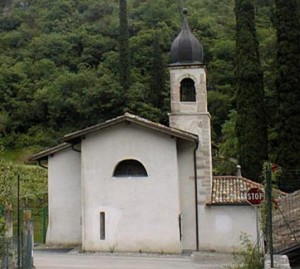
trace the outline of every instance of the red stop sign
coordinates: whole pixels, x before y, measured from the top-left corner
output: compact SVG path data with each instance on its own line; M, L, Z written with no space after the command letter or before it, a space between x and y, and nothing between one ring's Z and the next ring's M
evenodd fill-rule
M263 202L264 198L264 192L259 188L251 188L247 193L246 199L248 203L254 206L258 206L259 205Z

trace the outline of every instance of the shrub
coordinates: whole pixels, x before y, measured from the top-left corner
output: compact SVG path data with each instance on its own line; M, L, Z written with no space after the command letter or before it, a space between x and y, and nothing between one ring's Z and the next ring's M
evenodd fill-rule
M225 266L226 269L262 269L264 265L263 260L263 256L261 252L259 250L256 245L254 245L247 234L243 233L242 233L240 237L241 241L241 247L235 255L234 253L234 264L229 266Z

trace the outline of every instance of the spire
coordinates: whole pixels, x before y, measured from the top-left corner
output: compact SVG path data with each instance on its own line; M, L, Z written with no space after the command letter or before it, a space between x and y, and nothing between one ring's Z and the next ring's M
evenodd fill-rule
M182 12L184 17L181 31L175 39L172 44L171 49L171 65L181 65L188 64L203 63L203 49L201 44L191 31L187 19L187 14L188 12L186 8Z

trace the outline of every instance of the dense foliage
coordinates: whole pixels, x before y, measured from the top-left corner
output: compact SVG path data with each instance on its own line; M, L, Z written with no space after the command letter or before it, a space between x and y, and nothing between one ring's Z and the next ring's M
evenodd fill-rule
M238 140L238 156L240 165L244 168L243 175L252 179L259 179L261 172L263 163L267 158L267 126L264 99L263 74L260 63L260 57L255 25L255 13L253 0L235 0L236 27L236 47L235 74L237 109L236 131Z
M222 166L214 168L217 173L233 173L235 168L231 161L237 158L236 131L231 122L237 118L232 112L236 109L236 94L234 84L235 22L234 9L234 0L188 0L184 1L156 0L127 0L127 16L128 44L124 43L125 49L120 48L120 4L126 2L119 0L51 0L0 0L0 142L8 150L29 148L29 152L56 144L63 134L119 115L129 111L152 120L167 123L167 115L169 108L168 62L171 43L180 30L182 7L189 7L189 22L194 34L204 46L204 59L208 72L208 88L209 110L212 116L213 138L216 145L221 145ZM275 33L273 0L257 0L255 5L257 35L259 40L264 83L270 127L275 125L276 121L273 116L277 110L274 88ZM130 79L125 97L120 77L122 68ZM122 53L130 56L129 63L121 67L119 59ZM275 140L278 130L270 128L269 138ZM273 146L269 156L275 156L275 146ZM228 145L236 145L229 150ZM226 136L221 131L226 129ZM126 35L126 30L121 32Z
M47 171L44 169L37 166L22 165L11 162L4 159L4 154L3 147L0 146L0 205L1 209L0 216L0 237L5 231L4 213L11 211L16 211L17 207L18 195L19 197L19 204L20 208L45 207L47 204ZM17 189L19 184L19 190Z
M9 0L0 2L1 13L0 18L0 105L0 125L1 141L8 148L22 148L34 145L45 147L56 143L61 134L122 114L125 109L150 119L166 123L169 109L168 74L167 68L170 45L180 29L182 3L164 0L154 1L127 1L129 51L130 49L130 65L122 59L123 67L119 63L119 52L125 53L124 58L128 57L128 50L120 46L119 21L121 15L118 4L124 1L67 0L61 1L31 1ZM190 24L205 47L206 63L211 66L209 89L210 88L211 109L214 120L215 139L221 139L221 126L227 116L234 93L232 86L232 65L234 45L234 24L232 6L227 6L223 10L224 3L216 1L190 1L186 4L190 9ZM119 77L122 69L127 74L130 66L130 87L127 94L128 100L126 105ZM120 29L126 40L126 18L125 23L125 30Z
M299 104L300 98L300 27L299 14L297 14L297 0L288 1L276 0L276 10L277 48L276 91L277 103L276 130L278 135L277 140L277 162L283 168L282 182L279 183L283 189L288 191L296 189L300 184L300 156L299 152L300 146L300 106Z
M130 64L129 43L128 26L127 5L127 1L125 0L120 0L119 9L119 60L119 64L120 84L124 91L125 101L125 105L127 104L127 100L126 95L127 95L127 91L130 87Z

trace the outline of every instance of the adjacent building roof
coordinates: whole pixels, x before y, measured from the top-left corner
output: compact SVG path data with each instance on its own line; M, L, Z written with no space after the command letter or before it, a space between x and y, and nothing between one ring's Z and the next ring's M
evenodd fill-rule
M297 255L299 260L300 248L300 190L293 193L288 194L278 200L273 211L273 237L274 249L275 253L284 254L293 255Z
M137 125L145 127L155 131L169 135L174 137L192 142L198 142L198 136L194 134L174 128L168 127L164 125L154 122L145 119L135 115L128 113L126 113L123 115L115 118L84 129L68 134L64 136L64 141L71 143L78 143L81 139L83 137L89 134L94 133L99 131L121 123L133 123Z
M181 31L177 37L176 37L171 46L171 66L176 65L197 64L203 64L203 48L201 44L197 38L192 33L188 24L186 16L184 18L184 19ZM183 11L185 16L187 14L186 10Z
M252 188L258 188L263 189L263 186L260 184L250 180L243 177L233 176L214 176L212 184L212 192L211 201L210 205L241 205L248 204L246 198L246 193Z

